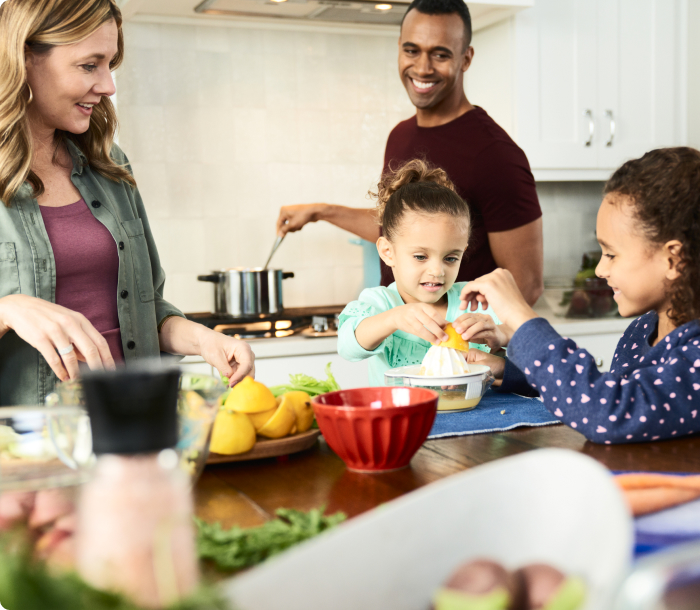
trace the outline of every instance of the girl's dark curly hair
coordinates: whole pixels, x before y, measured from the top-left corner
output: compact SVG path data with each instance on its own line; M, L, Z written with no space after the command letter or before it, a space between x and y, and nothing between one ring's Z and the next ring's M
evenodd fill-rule
M668 314L672 322L679 326L700 317L700 151L687 147L678 147L653 150L638 159L629 161L616 170L605 186L604 193L620 194L630 197L634 216L639 223L645 237L653 244L661 245L671 240L679 240L682 245L679 267L680 276L670 286L670 307Z
M464 222L468 232L470 225L470 214L468 205L456 192L455 187L443 169L432 166L422 159L413 159L400 166L397 170L388 172L383 175L376 193L370 191L370 196L377 199L377 217L382 228L382 234L391 241L399 231L400 222L407 210L425 214L446 214Z

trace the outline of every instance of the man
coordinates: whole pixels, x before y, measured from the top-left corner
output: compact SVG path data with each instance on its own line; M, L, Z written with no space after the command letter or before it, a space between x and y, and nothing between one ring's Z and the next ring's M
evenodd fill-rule
M471 21L467 5L461 0L413 0L402 21L399 43L399 74L416 111L415 116L398 124L389 135L385 153L384 172L418 156L444 169L470 207L472 214L472 235L456 281L472 280L501 267L510 270L529 304L533 304L543 291L543 256L541 212L533 178L525 154L485 111L469 103L464 90L464 75L472 61L475 52L471 46ZM324 203L282 206L276 227L280 235L300 229L309 222L324 220L374 243L380 235L373 209L360 209ZM388 285L393 279L390 269L382 263L382 285Z

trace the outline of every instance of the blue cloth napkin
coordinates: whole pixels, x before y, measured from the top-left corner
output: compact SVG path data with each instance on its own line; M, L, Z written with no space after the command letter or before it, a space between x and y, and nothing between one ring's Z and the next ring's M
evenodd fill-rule
M513 394L499 393L489 389L485 394L479 404L473 410L451 413L443 413L438 411L428 439L510 430L521 426L541 426L561 423L544 406L540 400L535 398L528 398Z

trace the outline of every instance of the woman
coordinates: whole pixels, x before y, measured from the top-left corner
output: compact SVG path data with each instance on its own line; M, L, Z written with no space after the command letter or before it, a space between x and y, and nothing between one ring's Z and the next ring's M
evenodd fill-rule
M248 345L185 319L182 313L163 298L164 276L143 205L126 157L112 141L118 121L109 97L115 90L111 73L123 59L123 40L120 12L113 0L7 0L0 8L0 199L0 290L0 404L41 404L57 381L77 378L80 360L93 369L114 368L115 363L157 356L161 351L176 354L199 355L231 379L231 385L254 372L253 355Z

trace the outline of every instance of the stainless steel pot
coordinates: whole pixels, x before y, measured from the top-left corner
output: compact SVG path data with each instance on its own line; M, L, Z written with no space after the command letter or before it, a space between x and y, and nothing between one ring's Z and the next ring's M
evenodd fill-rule
M198 281L214 282L215 300L215 314L225 314L235 317L276 313L283 310L282 287L282 279L295 277L293 272L287 272L277 269L249 268L240 267L214 271L210 274L197 276Z

